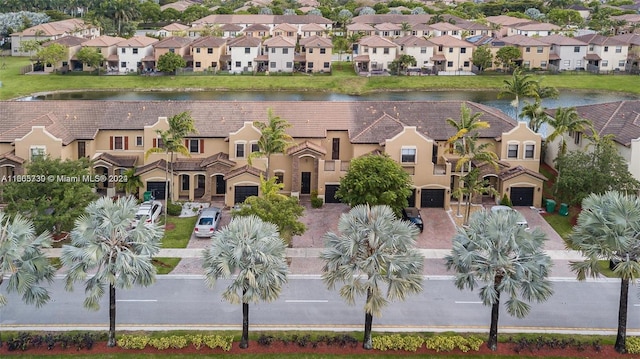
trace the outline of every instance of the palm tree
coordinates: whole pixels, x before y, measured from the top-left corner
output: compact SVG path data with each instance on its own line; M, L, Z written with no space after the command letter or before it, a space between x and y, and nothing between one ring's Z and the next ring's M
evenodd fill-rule
M380 316L383 308L392 300L404 300L407 295L419 293L423 289L421 285L424 258L415 248L415 239L418 234L418 229L410 223L397 219L390 207L385 205L373 206L357 205L339 219L338 228L342 235L329 232L325 234L325 247L320 256L325 262L322 278L330 290L334 289L338 282L344 283L339 294L350 304L354 304L357 296L366 294L365 311L365 328L363 344L364 349L372 349L371 331L373 316Z
M592 123L588 120L580 117L575 107L566 108L560 107L556 111L553 117L546 122L554 128L552 133L547 138L548 141L553 141L560 136L559 151L560 156L566 154L567 145L565 139L564 134L568 132L581 132Z
M406 22L402 22L400 25L402 31L404 36L406 36L410 34L412 29L412 25L410 23Z
M462 188L461 195L466 195L468 199L465 209L464 222L467 226L470 218L472 200L476 195L481 194L486 194L497 195L498 193L490 184L488 180L484 179L481 175L480 171L477 167L472 169L466 174L464 179L465 187Z
M536 97L537 83L530 74L523 74L522 69L516 69L513 73L510 79L503 80L503 85L502 89L498 94L498 98L511 97L515 98L511 101L511 106L515 108L516 112L515 118L518 118L520 99L523 97Z
M169 129L165 130L155 130L160 138L161 145L149 149L145 154L146 157L153 153L165 153L171 158L165 162L165 198L164 215L166 220L167 214L167 209L170 197L169 174L173 174L174 153L178 153L190 157L189 149L184 144L184 138L191 133L197 133L195 126L194 121L189 112L186 111L168 118Z
M577 262L571 262L570 266L577 275L577 280L585 280L588 276L597 277L601 271L598 264L600 260L608 260L615 264L613 271L621 281L620 291L617 335L614 348L618 353L626 353L626 331L628 312L628 296L629 284L640 276L640 200L637 196L611 191L603 194L592 194L583 200L582 205L583 210L578 217L578 221L569 238L572 247L580 251L585 259Z
M455 128L456 132L453 136L449 138L447 142L454 145L453 150L449 152L458 155L461 159L466 157L470 153L467 144L467 135L481 129L489 128L490 124L486 121L481 121L480 117L484 114L480 112L471 114L471 110L467 107L465 103L462 103L460 112L461 112L459 121L447 117L446 122L450 125ZM460 165L461 166L456 166L456 170L461 172L460 179L464 174L464 166ZM461 201L461 195L458 198L458 205L457 216L460 217ZM459 179L459 187L463 187L463 182ZM455 144L459 142L457 146Z
M455 271L455 284L460 290L467 288L472 291L480 284L479 296L485 306L491 306L491 321L487 346L492 350L497 350L498 320L501 293L506 293L509 297L505 304L508 314L522 319L530 312L530 305L526 303L532 301L543 302L552 295L551 283L548 279L549 270L552 264L551 259L542 248L547 236L538 228L530 231L517 224L520 214L515 211L501 211L494 213L483 210L474 213L471 217L468 227L458 227L457 232L453 239L452 252L445 257L447 269Z
M549 121L549 117L544 111L544 109L541 105L540 99L536 98L535 102L532 103L525 101L522 111L519 116L521 119L528 118L528 126L531 130L535 132L539 132L543 124L547 123Z
M286 133L286 129L292 126L286 121L288 120L282 119L278 116L274 116L271 108L268 109L268 122L264 123L259 121L254 121L254 126L261 131L261 136L258 142L259 151L250 153L247 160L251 165L253 158L267 156L266 173L266 179L268 180L270 176L271 156L277 153L284 153L287 147L292 143L293 139L290 135Z
M86 297L83 305L88 309L98 311L100 300L105 291L105 286L109 286L109 334L107 346L111 347L116 345L115 331L116 315L116 288L129 289L135 285L148 286L154 283L156 271L152 263L152 257L159 252L162 232L155 224L132 226L138 207L136 199L132 197L123 197L113 200L108 197L103 197L87 205L83 215L76 220L75 226L71 233L71 245L63 246L60 259L64 267L68 268L65 277L67 290L73 290L73 282L84 281Z
M242 336L240 347L244 349L248 347L249 312L249 303L257 303L261 301L271 302L279 297L283 285L287 282L288 268L285 257L285 246L274 224L263 221L255 215L234 217L228 226L217 232L212 239L211 245L203 253L203 266L206 283L212 288L219 278L233 278L231 283L222 294L223 299L233 304L242 303Z
M139 188L143 186L143 183L139 175L136 175L136 166L131 168L124 171L123 175L126 179L126 181L118 182L115 186L120 190L124 190L127 197L128 196L133 194L137 198L139 193Z
M0 210L0 285L6 277L8 283L6 288L8 293L15 292L22 296L22 300L28 304L35 304L38 308L50 300L49 291L39 284L44 280L51 282L55 273L55 269L41 249L51 247L52 240L51 236L47 231L37 236L32 221L18 214L12 217ZM7 298L0 292L0 307L7 305Z

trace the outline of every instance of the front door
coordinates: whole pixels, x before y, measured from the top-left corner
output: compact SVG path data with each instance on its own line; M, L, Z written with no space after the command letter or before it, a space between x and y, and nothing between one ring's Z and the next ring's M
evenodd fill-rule
M223 175L215 175L216 189L215 194L219 195L227 193L226 192L226 182Z
M301 194L310 194L311 192L311 172L302 172L301 175Z

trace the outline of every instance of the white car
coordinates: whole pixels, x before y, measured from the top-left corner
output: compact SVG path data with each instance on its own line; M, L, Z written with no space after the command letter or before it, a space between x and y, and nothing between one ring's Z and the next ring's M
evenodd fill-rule
M502 205L498 205L491 207L491 213L496 213L500 211L512 211L517 213L518 215L518 219L517 224L524 227L525 228L529 228L528 223L526 219L521 213L514 209L508 206Z
M149 225L156 222L160 215L162 211L162 204L157 201L147 201L142 203L139 207L134 220L132 224L132 228L136 228L140 221L144 219L145 225Z

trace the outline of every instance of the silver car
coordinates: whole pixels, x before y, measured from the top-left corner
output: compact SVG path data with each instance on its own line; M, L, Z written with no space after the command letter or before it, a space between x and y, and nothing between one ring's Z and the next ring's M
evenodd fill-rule
M194 233L196 237L203 238L210 238L214 235L215 231L219 229L220 222L222 213L220 208L216 207L210 207L203 210L200 215L198 219L194 228Z
M136 228L140 221L143 219L145 220L144 224L148 226L157 221L161 213L162 209L162 203L158 201L147 201L140 204L136 213L135 218L132 224L132 228Z

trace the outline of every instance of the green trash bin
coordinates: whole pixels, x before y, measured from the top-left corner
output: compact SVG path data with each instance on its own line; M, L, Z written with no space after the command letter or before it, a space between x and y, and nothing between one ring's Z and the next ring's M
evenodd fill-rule
M546 206L546 210L548 213L552 213L555 211L556 203L554 200L548 199L547 198Z
M152 192L150 191L145 191L143 194L143 199L146 203L146 201L150 201L152 198Z
M559 214L562 216L568 216L569 211L568 206L566 203L561 203L560 206L559 210Z

